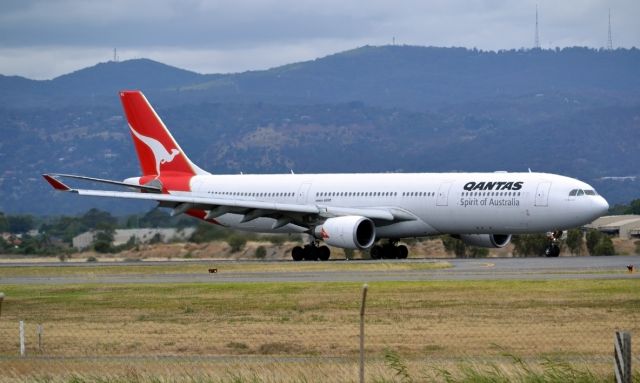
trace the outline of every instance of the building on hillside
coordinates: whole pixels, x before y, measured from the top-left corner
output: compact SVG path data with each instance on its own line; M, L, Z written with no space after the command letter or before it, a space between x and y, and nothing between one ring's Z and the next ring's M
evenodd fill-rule
M640 238L640 215L617 215L613 216L604 216L585 226L587 229L594 229L607 234L627 239L636 238Z
M14 234L12 233L4 232L0 234L0 237L7 243L11 245L18 246L23 243L22 242L22 235L20 234Z
M151 242L154 238L158 241L165 243L175 240L188 240L195 231L195 228L191 227L181 229L169 228L150 228L128 229L121 229L115 230L114 235L113 245L117 246L125 244L134 238L135 243L143 244ZM95 240L96 232L91 231L80 234L72 239L73 247L79 250L85 249L91 246Z

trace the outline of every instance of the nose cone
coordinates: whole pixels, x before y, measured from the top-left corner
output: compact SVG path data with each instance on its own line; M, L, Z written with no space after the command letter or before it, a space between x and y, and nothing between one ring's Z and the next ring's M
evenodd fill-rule
M592 205L594 220L608 213L609 209L609 205L607 201L601 196L600 197L599 195L592 199Z

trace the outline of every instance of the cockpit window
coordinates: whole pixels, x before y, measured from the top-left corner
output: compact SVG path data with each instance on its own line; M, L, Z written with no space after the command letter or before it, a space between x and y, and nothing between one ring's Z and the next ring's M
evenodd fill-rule
M586 195L590 196L594 196L598 195L596 191L591 189L587 189L581 190L583 189L574 189L570 191L569 194L570 197L575 196L582 196Z

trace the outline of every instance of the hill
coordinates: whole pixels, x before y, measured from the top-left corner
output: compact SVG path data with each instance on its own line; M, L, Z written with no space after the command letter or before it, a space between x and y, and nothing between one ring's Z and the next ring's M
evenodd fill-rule
M55 213L85 211L90 205L117 211L149 209L149 205L77 198L52 193L40 179L40 172L68 172L120 179L139 172L117 96L118 89L142 88L188 154L203 167L216 173L253 172L350 172L373 171L524 171L528 168L577 177L593 184L612 202L625 202L638 197L638 181L613 181L603 177L636 176L640 150L640 50L601 51L583 48L486 52L458 48L389 46L364 47L314 60L261 71L222 75L194 73L145 59L103 63L44 82L0 75L0 210L12 212Z

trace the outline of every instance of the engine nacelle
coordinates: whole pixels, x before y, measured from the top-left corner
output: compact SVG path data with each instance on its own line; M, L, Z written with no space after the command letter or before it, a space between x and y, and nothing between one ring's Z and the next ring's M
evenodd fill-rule
M502 248L509 244L512 236L509 234L466 234L458 236L466 245L488 248Z
M313 235L317 238L322 240L329 245L342 248L355 249L366 249L372 246L375 241L376 234L374 222L368 218L360 216L341 216L327 219L322 225L315 227Z

